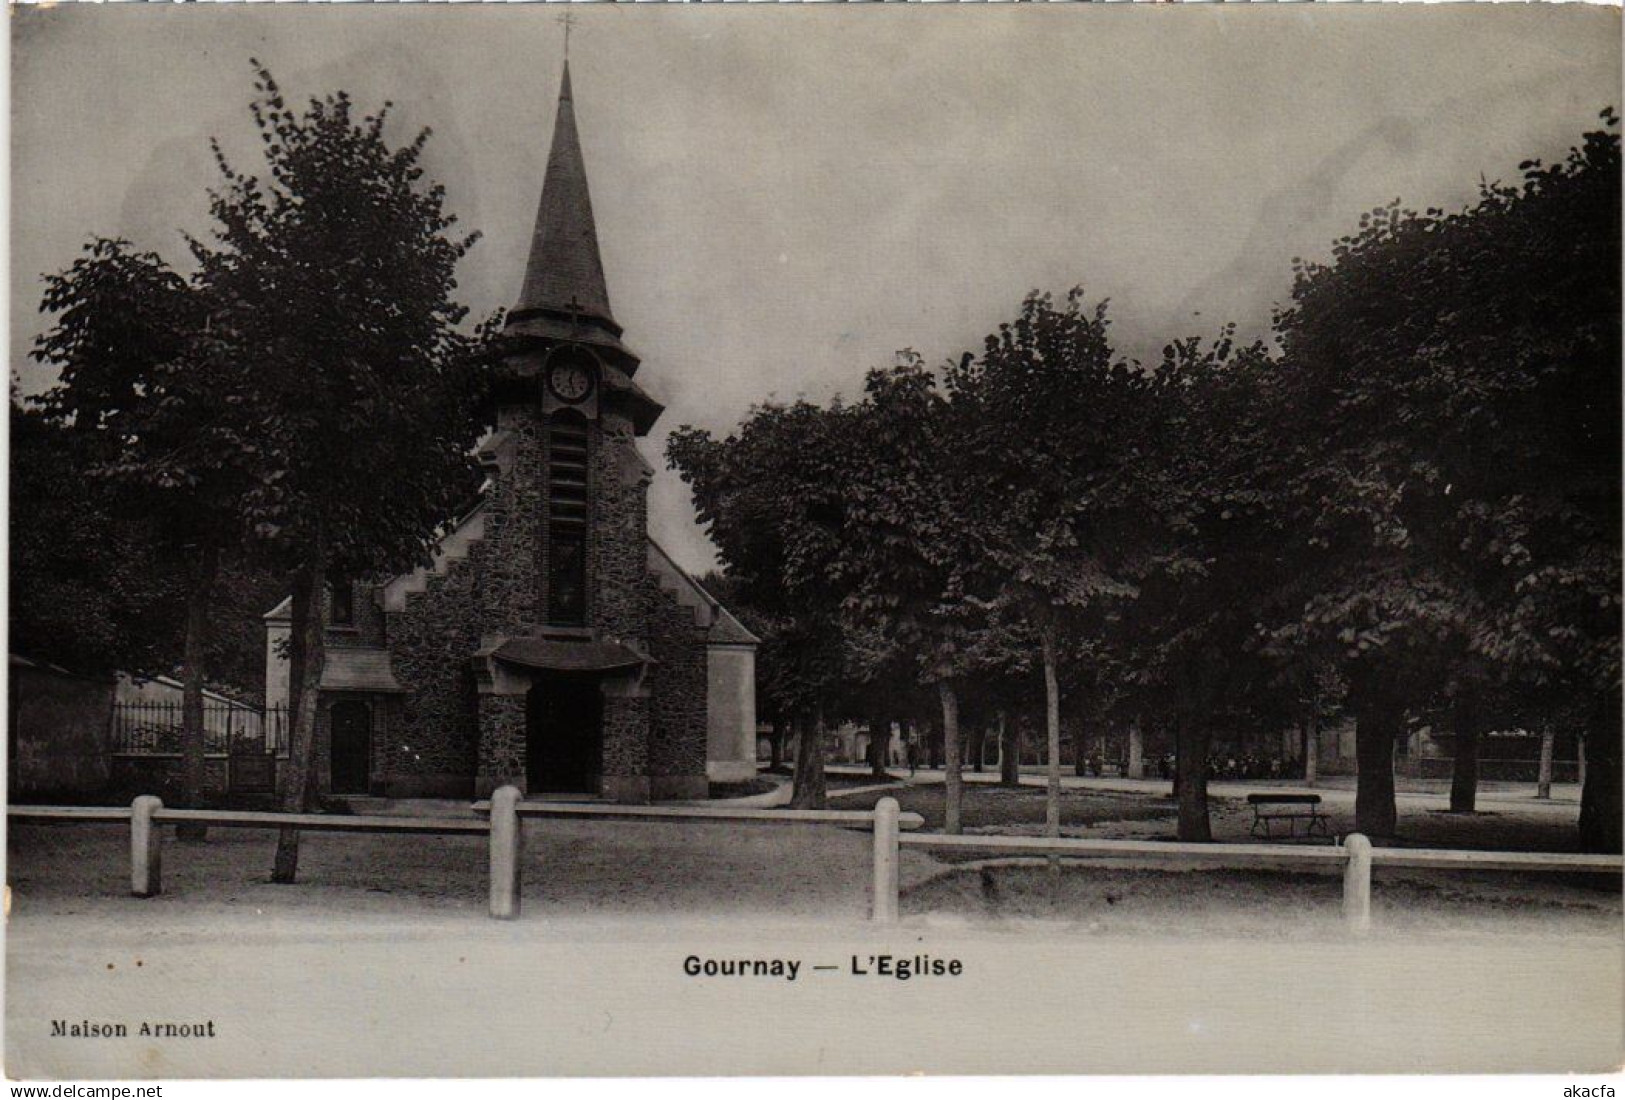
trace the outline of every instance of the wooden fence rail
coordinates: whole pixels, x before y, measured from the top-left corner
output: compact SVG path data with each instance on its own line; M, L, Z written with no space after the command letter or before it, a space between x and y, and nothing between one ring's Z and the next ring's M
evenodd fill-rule
M522 802L519 790L508 785L473 807L480 818L413 817L168 809L154 796L139 796L130 807L10 807L7 815L12 822L130 824L131 893L144 898L162 892L162 825L189 822L218 827L399 834L480 835L488 837L491 917L510 920L520 915L523 820L530 818L580 818L846 825L872 830L873 879L870 914L876 924L896 923L899 911L899 853L901 847L985 852L991 854L1247 866L1342 868L1344 881L1343 907L1348 930L1359 936L1370 929L1372 867L1620 874L1625 871L1625 857L1610 855L1525 853L1376 848L1360 833L1346 836L1341 846L1292 848L1257 844L1197 844L1067 838L924 834L915 832L925 823L918 813L902 813L895 798L881 798L872 811L808 811L697 806L641 806Z
M1473 871L1493 870L1619 874L1625 871L1625 857L1614 855L1490 852L1435 849L1376 848L1363 834L1348 834L1340 846L1292 848L1257 844L1172 843L1153 841L1120 841L1096 839L920 834L898 837L899 846L985 852L998 855L1045 856L1092 860L1144 860L1177 864L1195 862L1279 868L1340 866L1344 872L1343 910L1349 930L1359 936L1369 931L1371 920L1371 874L1373 866Z
M120 823L131 819L132 809L128 807L31 806L15 806L8 808L8 820L24 822L65 823Z
M810 810L739 808L723 806L665 806L547 802L518 802L516 812L520 818L575 817L652 820L743 821L789 824L833 824L870 827L875 815L873 811ZM924 819L919 813L899 813L899 829L914 830L924 826ZM491 812L492 802L477 802L472 808L481 815Z
M156 796L138 796L130 807L9 807L8 816L13 822L131 824L131 894L142 898L162 893L162 825L188 822L213 827L263 829L292 828L319 832L452 835L479 835L489 838L490 915L501 920L519 916L523 819L537 817L586 817L645 820L778 822L788 824L844 824L876 828L876 884L882 884L881 864L890 860L890 894L891 901L890 920L896 920L896 833L899 828L916 829L925 823L919 814L897 814L895 799L889 811L810 811L734 808L715 806L676 807L522 803L516 787L499 788L490 801L473 806L482 817L467 818L324 814L165 808Z

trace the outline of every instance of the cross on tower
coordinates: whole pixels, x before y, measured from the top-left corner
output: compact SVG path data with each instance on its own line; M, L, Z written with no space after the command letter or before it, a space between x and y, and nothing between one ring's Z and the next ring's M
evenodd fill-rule
M565 11L556 19L564 28L564 58L567 62L571 30L578 22L578 20L570 11Z

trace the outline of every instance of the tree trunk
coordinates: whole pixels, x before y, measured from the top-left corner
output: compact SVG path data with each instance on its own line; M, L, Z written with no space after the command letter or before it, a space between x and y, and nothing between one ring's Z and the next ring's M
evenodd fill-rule
M986 728L984 724L978 722L973 728L969 740L969 746L973 772L980 774L984 771L986 740Z
M1548 721L1542 727L1538 777L1537 778L1537 799L1550 799L1553 774L1553 758L1555 746L1555 727Z
M805 715L800 720L798 734L798 742L791 807L797 809L824 809L826 805L827 791L824 767L824 726L821 708L810 727Z
M1144 738L1142 721L1137 717L1130 721L1128 729L1128 745L1126 771L1128 779L1144 779Z
M1178 748L1178 814L1177 837L1181 842L1208 842L1212 839L1207 790L1207 759L1210 735L1205 724L1187 715L1182 715L1175 718L1176 740Z
M326 585L326 540L318 533L316 546L306 567L296 572L292 587L290 673L290 751L283 809L288 812L310 812L315 802L315 728L320 681L325 663L321 597ZM298 829L284 828L279 833L272 878L273 883L291 884L296 881L300 838Z
M1397 813L1393 767L1394 746L1404 718L1404 707L1391 700L1381 697L1381 688L1365 693L1357 713L1356 738L1357 789L1356 796L1356 830L1373 839L1394 837L1397 827Z
M1018 787L1020 782L1020 768L1022 753L1021 721L1012 718L1002 710L998 714L999 731L1001 750L1000 785L1010 787Z
M783 766L784 745L786 740L788 719L782 712L775 715L772 732L769 739L770 751L770 770L777 773Z
M1046 704L1047 754L1047 778L1045 836L1058 837L1060 833L1061 772L1060 757L1061 740L1059 691L1056 664L1056 645L1052 629L1044 629L1042 643Z
M869 759L872 777L879 779L888 779L889 749L891 730L891 720L888 714L877 710L872 715L870 721Z
M1476 687L1464 686L1460 690L1454 704L1452 719L1454 742L1450 812L1471 813L1475 811L1478 776L1478 755L1481 724Z
M1185 762L1183 756L1178 731L1180 727L1179 722L1175 719L1174 724L1173 749L1174 761L1171 779L1170 797L1177 802L1180 796L1180 784Z
M1617 692L1610 692L1604 705L1600 708L1597 722L1584 739L1584 774L1579 821L1580 844L1583 851L1602 853L1619 853L1622 848L1621 756L1621 701Z
M1318 780L1318 760L1320 725L1318 709L1312 709L1306 719L1304 729L1305 736L1302 756L1303 760L1303 775L1305 786L1314 787Z
M945 811L944 830L947 834L956 835L962 832L961 821L963 786L961 771L958 699L950 680L942 679L937 684L942 711L945 778Z
M202 547L192 566L188 589L183 657L182 733L183 806L196 809L203 806L206 781L206 737L204 703L205 666L209 627L208 607L218 570L218 548L210 545ZM196 823L177 824L176 835L180 840L200 842L206 838L206 827Z

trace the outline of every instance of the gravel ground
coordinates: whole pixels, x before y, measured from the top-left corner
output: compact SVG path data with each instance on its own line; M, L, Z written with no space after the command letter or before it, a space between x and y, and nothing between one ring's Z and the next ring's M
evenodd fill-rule
M999 861L958 868L904 892L900 905L906 915L948 914L1017 927L1040 920L1055 933L1094 935L1189 935L1197 931L1241 939L1321 939L1341 934L1341 877L1336 874L1248 870L1167 870L1146 866L1064 864L1054 879L1042 863ZM1600 946L1618 945L1623 915L1618 877L1510 875L1506 874L1382 871L1373 880L1373 926L1379 936L1446 938L1462 935L1523 934L1595 940Z
M313 913L266 931L238 913L176 931L156 922L74 917L20 923L8 938L6 1070L14 1077L388 1076L616 1074L965 1073L1553 1072L1612 1071L1622 1060L1619 945L1554 936L1436 937L1417 944L1394 939L1229 939L1211 932L1125 939L1045 935L1048 925L953 926L908 919L891 932L834 920L779 927L759 921L473 920L448 916L348 923ZM69 1041L50 1038L51 1020L212 1020L220 1037L207 1042ZM964 959L963 978L907 981L852 977L844 965L850 955L882 951ZM789 958L805 963L801 980L685 978L684 959L694 956Z
M7 1071L23 1076L661 1073L679 1064L712 1073L965 1071L992 1049L1004 1071L1232 1072L1436 1069L1459 1071L1580 1070L1619 1064L1620 884L1565 877L1378 870L1372 936L1350 943L1339 916L1340 880L1334 875L1090 865L946 864L912 848L902 851L902 923L887 930L866 923L872 853L867 832L831 827L548 820L527 825L523 914L515 923L486 920L486 847L483 838L305 834L299 885L271 886L272 832L215 830L201 846L164 839L165 894L145 901L128 897L128 830L118 826L13 826L8 834ZM793 956L812 966L879 950L965 957L968 977L951 992L926 982L878 984L830 972L795 983L701 984L682 976L689 954ZM1558 815L1502 811L1466 818L1417 812L1405 820L1417 842L1541 848L1568 827ZM1068 832L1102 836L1172 836L1171 805L1153 793L1069 790ZM52 1019L214 1019L224 1036L218 1046L51 1040ZM1043 792L973 791L967 817L977 829L1038 832ZM1221 839L1245 838L1246 804L1220 802L1214 820ZM940 821L941 789L899 788L897 797ZM995 1011L1017 988L1033 1012ZM847 809L874 802L882 791L831 799ZM893 1042L872 1041L880 1018Z

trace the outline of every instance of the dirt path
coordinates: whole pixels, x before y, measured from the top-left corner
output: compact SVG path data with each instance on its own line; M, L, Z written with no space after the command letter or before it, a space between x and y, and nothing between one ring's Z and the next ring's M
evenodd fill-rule
M987 1070L1034 1072L1462 1070L1590 1070L1618 1064L1621 1052L1619 893L1577 883L1509 888L1484 876L1417 888L1378 878L1376 934L1353 944L1338 919L1336 876L1207 874L1090 867L1050 880L1043 868L957 869L904 850L902 923L891 930L867 925L870 835L826 826L757 827L556 821L534 829L525 855L525 911L515 923L485 917L486 847L480 838L307 835L299 886L269 885L272 834L219 831L201 847L166 840L166 894L147 901L126 897L127 832L117 827L15 827L10 834L12 903L7 934L7 1071L25 1077L249 1075L890 1072ZM216 1041L52 1039L53 1021L214 1022ZM962 958L966 977L946 986L855 977L849 961L885 951ZM797 959L803 979L706 983L682 973L687 957Z
M162 922L238 912L254 917L315 911L412 916L455 912L479 919L487 904L487 850L484 838L307 834L303 837L299 884L284 888L267 882L276 840L272 832L216 829L202 846L165 839L163 896L138 902L127 897L127 829L119 826L22 826L10 829L8 846L13 915L20 918L99 914L127 920L133 904ZM539 913L591 912L606 915L730 913L786 917L863 919L867 914L872 867L871 839L867 832L811 825L740 826L727 824L548 820L527 824L523 886L527 910ZM904 888L932 875L937 865L921 853L905 852L901 868Z
M1264 942L1207 935L1085 939L1047 935L1042 927L952 928L911 919L889 934L844 921L528 920L511 925L444 915L357 924L311 913L272 929L248 925L240 912L215 925L155 938L141 925L84 916L17 923L8 944L7 1071L17 1077L100 1077L629 1074L694 1073L1111 1072L1602 1071L1621 1062L1620 946L1546 936ZM52 1039L51 1021L212 1021L218 1037L205 1041ZM961 959L964 977L903 982L853 976L849 960L883 951ZM799 980L689 978L682 971L689 956L793 958L804 966Z

